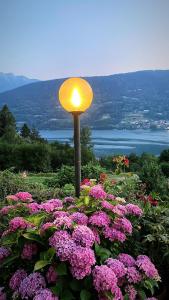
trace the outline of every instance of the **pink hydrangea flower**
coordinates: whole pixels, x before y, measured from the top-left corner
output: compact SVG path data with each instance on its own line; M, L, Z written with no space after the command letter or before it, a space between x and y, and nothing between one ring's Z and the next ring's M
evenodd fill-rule
M48 270L46 274L46 278L48 283L56 283L57 279L58 279L58 275L54 267L54 266L51 265Z
M109 267L105 265L100 265L102 266L95 266L95 267L92 273L93 277L93 283L95 288L98 292L115 291L117 287L117 278L114 272Z
M69 214L69 213L65 211L54 211L53 216L56 218L64 217L67 216L68 218Z
M117 259L114 259L110 258L106 260L106 263L108 267L112 269L112 270L115 274L118 279L124 277L127 271L127 270L123 263L121 262Z
M32 227L32 224L26 221L24 218L20 217L16 217L12 219L9 223L9 229L12 231L16 231L18 229L25 229L29 227Z
M133 283L134 284L139 282L143 279L142 278L141 274L137 271L135 267L128 267L127 270L127 278L129 283Z
M8 214L10 210L15 208L15 206L13 205L8 205L10 206L5 206L0 210L0 214L3 215L4 215Z
M70 204L75 202L75 199L73 197L69 196L70 197L65 197L63 201L64 204Z
M107 201L105 200L101 202L101 205L103 208L111 211L114 207L115 206L111 204Z
M10 201L10 200L14 201L18 201L18 197L15 195L9 195L5 198Z
M93 186L90 190L89 195L94 198L97 199L105 199L107 195L107 194L103 189L101 185L97 185Z
M33 298L36 294L38 292L42 289L46 287L46 283L44 278L40 273L36 272L32 273L30 275L23 279L23 280L20 285L19 289L19 293L20 293L22 299L26 299Z
M59 300L59 298L52 293L49 289L41 289L41 290L37 292L35 298L34 296L33 300Z
M54 226L55 225L51 222L46 222L48 223L43 224L40 229L40 235L44 235L46 230L50 229L49 228Z
M37 244L33 243L25 243L23 249L21 256L22 259L32 260L32 257L37 254L38 250L38 248Z
M133 285L127 285L125 288L125 292L128 294L129 300L136 300L137 292Z
M78 225L74 230L72 234L72 237L76 244L81 246L89 248L92 247L95 241L95 237L91 229L88 227L84 225Z
M14 195L19 199L17 200L20 200L24 202L29 202L33 201L32 196L30 193L26 192L19 192Z
M103 231L103 233L104 237L109 239L111 241L118 241L123 243L126 239L126 235L122 232L112 227L107 226Z
M100 238L98 230L96 228L92 228L92 232L93 232L95 238L95 242L98 244L100 244L101 240L100 242Z
M0 287L0 300L7 300L6 293L4 291L4 287Z
M9 282L9 287L14 291L18 290L22 281L23 281L23 279L27 277L27 274L25 270L23 269L18 269L12 276Z
M49 213L54 211L56 209L61 209L63 208L63 204L61 200L59 199L51 199L41 204L40 207L43 211L44 210Z
M10 255L11 254L11 250L7 249L7 248L3 246L1 247L0 248L0 263L2 263L4 259Z
M91 215L93 216L90 216L89 220L89 224L94 225L92 226L104 227L108 226L110 224L110 220L109 216L104 212L100 211L98 212L96 212Z
M136 263L135 259L131 256L127 254L123 253L119 254L117 258L119 259L117 260L120 260L126 267L130 267L135 266Z
M123 217L124 218L119 218L115 219L115 221L113 227L118 230L122 230L124 233L128 233L131 234L132 232L132 226L131 222L127 219Z
M158 280L160 280L160 278L157 270L154 265L151 261L148 256L144 255L140 255L137 257L136 264L139 268L139 269L145 273L147 277Z
M87 225L88 221L88 218L84 213L76 212L72 214L71 215L70 217L72 221L80 225Z
M49 242L49 243L56 251L56 253L62 262L63 261L69 260L70 256L71 258L72 253L76 247L76 245L74 241L73 241L71 237L67 232L68 231L60 230L54 233L52 237L50 237Z
M64 216L62 217L56 218L53 223L55 224L57 228L62 228L63 226L64 230L66 227L67 229L70 228L68 229L72 228L73 223L72 222L71 218L66 216Z
M37 213L40 209L40 205L37 203L33 202L28 204L27 203L27 207L29 210L30 214Z
M141 216L143 213L142 209L138 206L130 203L131 204L128 204L125 206L127 210L127 213L133 215L137 216Z
M107 197L105 197L109 200L115 200L116 197L115 196L111 194L107 194Z
M74 278L75 277L77 279L83 279L83 278L91 273L91 268L95 263L96 262L95 258L94 251L89 248L84 248L80 246L76 246L76 247L72 253L72 254L69 259L71 266L71 272Z

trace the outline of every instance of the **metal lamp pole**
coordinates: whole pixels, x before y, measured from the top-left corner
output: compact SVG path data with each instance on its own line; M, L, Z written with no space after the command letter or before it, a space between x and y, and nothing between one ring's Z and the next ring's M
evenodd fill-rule
M80 196L80 192L81 174L81 151L80 134L80 112L73 112L74 126L74 157L75 175L75 193L76 197L78 197Z

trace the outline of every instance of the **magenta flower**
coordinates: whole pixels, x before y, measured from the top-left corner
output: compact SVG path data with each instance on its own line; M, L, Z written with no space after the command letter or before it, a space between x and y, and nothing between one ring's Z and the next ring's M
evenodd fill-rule
M92 273L93 275L93 283L95 288L98 292L115 291L117 287L117 278L114 272L109 267L105 265L100 265L102 266L95 266L95 267Z
M105 200L101 202L102 209L103 208L111 211L114 207L115 206L111 204L107 201Z
M0 300L7 300L6 293L4 291L4 287L0 287Z
M1 247L0 248L0 263L2 263L4 259L10 255L11 254L11 250L7 249L7 248L3 246Z
M49 228L54 226L55 225L51 222L46 222L48 223L43 224L40 229L40 235L44 235L46 230L50 229Z
M54 266L51 265L48 270L46 274L46 278L48 283L56 283L58 276L58 275L54 267Z
M136 264L139 268L139 269L145 273L147 277L152 278L158 280L160 279L158 272L154 265L149 258L145 255L140 255L137 257Z
M13 205L8 205L10 206L5 206L0 210L0 214L3 215L9 214L8 213L11 209L15 209L15 206Z
M90 216L89 220L89 224L94 225L92 226L104 227L108 226L110 224L110 220L109 216L104 212L100 211L98 212L96 212L91 215L93 216Z
M56 218L64 217L67 216L68 218L69 214L69 213L65 211L54 211L53 216Z
M137 216L141 216L143 213L142 209L138 206L130 203L131 204L128 204L125 206L127 210L127 213L133 215Z
M6 198L7 200L18 201L18 197L15 195L8 195Z
M93 232L95 238L95 242L98 244L100 244L101 240L100 242L100 238L98 230L96 228L92 228L92 232Z
M75 199L73 197L69 196L70 197L65 197L63 201L64 204L71 204L75 202Z
M29 202L34 201L32 199L32 195L30 193L26 192L19 192L15 194L15 197L19 198L17 199L22 201L25 202Z
M32 224L26 221L24 218L20 217L16 217L12 219L9 223L9 229L12 231L16 231L18 229L25 229L29 227L32 227Z
M80 225L87 225L88 221L88 218L84 213L76 212L74 213L70 216L70 217L72 221Z
M133 283L134 284L140 282L142 280L142 276L140 274L136 269L135 267L128 267L127 270L127 278L129 283Z
M69 259L71 266L71 272L74 278L75 277L77 279L83 279L83 278L91 273L91 269L92 265L94 265L96 261L95 258L94 251L89 248L84 248L80 246L76 246L76 247L72 253L72 254Z
M30 214L37 213L40 209L40 205L37 203L33 202L28 204L27 203L27 207L29 210Z
M33 298L39 290L40 290L46 287L45 279L44 278L40 273L36 272L32 273L30 275L23 279L23 280L20 285L19 289L19 293L20 293L22 299L24 299Z
M62 216L64 217L59 217L55 219L53 223L55 224L58 229L59 227L59 229L63 227L64 229L67 228L67 229L70 228L68 229L72 228L72 223L73 225L71 218L66 216Z
M91 229L84 225L78 225L74 230L72 236L72 237L76 244L81 246L89 248L92 247L95 241L95 237Z
M33 300L59 300L59 298L52 293L49 289L41 289L41 290L37 292L35 298L34 296Z
M40 206L41 209L44 210L49 213L54 211L56 209L61 209L63 208L63 204L61 200L59 199L51 199L47 201L42 203Z
M25 270L23 269L18 269L12 276L9 282L9 287L14 291L18 290L22 281L23 281L23 279L27 277L27 274Z
M114 259L110 258L106 260L106 263L108 267L112 269L112 270L115 274L118 279L123 277L126 274L127 270L123 263L118 260L119 259Z
M115 220L113 227L118 230L122 230L124 233L128 233L131 234L132 232L132 226L131 222L127 219L123 217L124 218L120 218L116 219Z
M126 267L130 267L135 266L136 263L135 259L131 256L127 254L123 253L119 254L117 258L119 259L117 260L120 260Z
M97 199L105 199L107 195L107 194L103 189L101 185L97 185L93 186L90 190L89 195L94 198Z
M137 292L133 285L127 285L125 289L125 291L127 294L129 298L129 300L136 300Z
M106 226L103 232L104 237L109 239L111 241L118 241L123 243L126 239L126 235L122 232L112 227L107 226L107 228Z
M21 256L22 259L32 260L32 257L37 254L38 250L37 244L33 243L25 243L23 249Z

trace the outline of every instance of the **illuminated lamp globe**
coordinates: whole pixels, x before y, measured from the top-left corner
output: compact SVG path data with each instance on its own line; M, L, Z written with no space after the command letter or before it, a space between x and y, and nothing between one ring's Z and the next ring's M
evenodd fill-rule
M71 113L82 113L86 111L90 106L92 102L93 96L93 92L91 87L87 81L81 78L70 78L66 80L65 80L61 86L59 90L59 100L63 108L67 111Z

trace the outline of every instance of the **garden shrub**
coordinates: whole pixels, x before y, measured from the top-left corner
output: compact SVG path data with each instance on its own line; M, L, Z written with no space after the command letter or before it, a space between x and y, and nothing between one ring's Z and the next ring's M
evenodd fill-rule
M146 299L149 295L154 294L154 288L158 286L160 278L157 270L147 255L138 255L133 257L124 251L126 241L131 237L133 230L139 226L142 210L136 205L125 203L123 199L106 193L101 185L94 185L89 181L87 185L83 185L80 199L65 197L63 201L56 199L52 199L39 204L33 200L31 194L22 192L8 197L0 212L2 223L5 221L6 226L3 231L0 242L0 285L1 299L32 299L36 300L45 299L61 300L124 299L135 300L137 296L141 299Z
M169 162L163 162L160 164L161 168L161 169L163 173L166 177L169 177Z

